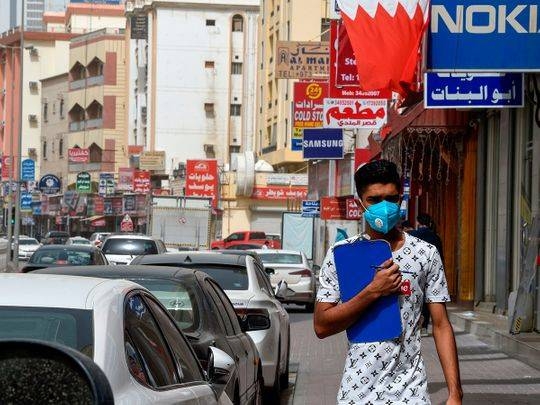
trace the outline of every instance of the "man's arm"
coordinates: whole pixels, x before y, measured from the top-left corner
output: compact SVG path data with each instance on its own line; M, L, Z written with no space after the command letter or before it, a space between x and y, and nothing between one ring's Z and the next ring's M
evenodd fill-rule
M383 296L399 292L402 278L398 266L390 259L381 265L382 269L377 272L373 280L369 285L350 300L345 303L341 303L317 302L314 314L314 327L316 335L321 339L341 332L356 322L358 318L374 301Z
M433 335L440 361L448 388L449 394L447 405L460 405L462 401L463 392L462 392L456 342L452 327L447 316L446 307L445 303L429 303L428 306L432 318L433 328Z

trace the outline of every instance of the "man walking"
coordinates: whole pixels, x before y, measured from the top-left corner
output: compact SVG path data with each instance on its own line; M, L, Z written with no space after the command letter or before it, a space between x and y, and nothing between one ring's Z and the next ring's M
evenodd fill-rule
M339 405L411 404L417 405L430 404L425 366L420 352L421 343L419 324L423 300L428 302L433 321L433 334L449 392L447 404L454 405L461 404L462 395L456 346L452 327L447 316L445 304L449 299L444 271L439 254L434 246L398 230L401 181L395 165L384 159L361 166L355 174L355 184L368 226L366 232L370 239L383 239L390 243L393 258L381 264L381 268L368 286L347 302L341 302L339 284L333 256L333 246L328 252L320 272L320 285L314 317L314 328L318 337L323 338L339 333L350 327L364 314L369 312L371 304L381 297L400 293L402 282L406 279L412 294L399 296L402 330L400 337L393 340L370 343L350 343L337 400ZM355 241L363 236L359 235L334 245ZM407 268L407 273L401 274L399 268Z

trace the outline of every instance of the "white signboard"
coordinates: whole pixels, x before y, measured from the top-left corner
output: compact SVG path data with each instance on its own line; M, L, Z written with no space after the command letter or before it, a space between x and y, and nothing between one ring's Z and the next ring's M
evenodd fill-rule
M387 99L332 99L328 98L324 100L323 125L326 128L357 129L378 129L385 125L387 121Z

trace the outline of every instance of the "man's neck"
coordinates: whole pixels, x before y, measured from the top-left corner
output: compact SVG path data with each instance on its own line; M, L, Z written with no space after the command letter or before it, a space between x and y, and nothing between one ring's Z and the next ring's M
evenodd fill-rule
M373 230L368 224L367 227L366 232L371 239L379 239L386 240L390 244L392 251L397 250L402 247L405 239L403 232L400 232L398 229L394 228L386 234L381 233Z

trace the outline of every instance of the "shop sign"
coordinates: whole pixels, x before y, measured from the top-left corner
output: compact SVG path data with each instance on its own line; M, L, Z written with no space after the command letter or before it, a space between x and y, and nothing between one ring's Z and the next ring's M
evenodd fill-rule
M329 98L342 98L365 99L369 98L382 99L391 99L391 91L387 89L383 90L364 91L359 85L358 74L355 55L343 21L332 21L330 31L330 63Z
M309 128L322 127L323 123L323 101L327 96L328 82L294 82L294 89L293 116L293 128Z
M524 74L518 73L425 73L424 89L424 103L426 108L512 108L524 106Z
M387 121L387 99L324 99L324 128L331 128L356 129L378 129L385 125Z
M349 220L358 220L362 218L362 211L360 206L356 199L352 198L347 198L346 201L346 219Z
M321 197L321 205L320 218L324 220L341 220L346 218L346 203L345 199L334 197Z
M291 141L291 150L294 151L302 151L302 145L303 129L301 128L294 128L293 126L293 129Z
M133 222L131 218L128 214L125 214L124 218L122 219L120 229L121 227L121 232L132 232L133 230Z
M329 74L329 42L309 42L287 41L277 41L275 65L276 66L275 75L276 79L306 79L327 78Z
M95 196L94 199L94 213L97 215L103 215L104 213L104 198L99 196Z
M266 185L281 185L304 186L308 185L308 174L299 174L277 173L269 173L266 178Z
M320 202L316 200L305 200L303 201L302 202L302 211L301 216L303 217L307 217L312 218L321 216L320 215Z
M148 15L145 13L142 13L131 16L130 21L130 39L139 39L146 40L148 37Z
M307 198L307 187L282 187L276 186L274 187L255 187L252 194L251 198L255 199L270 200L287 200L289 199L302 200Z
M133 191L133 183L134 179L135 169L131 168L118 168L118 183L117 187L118 191Z
M68 149L68 162L71 163L88 163L90 158L90 152L88 148L72 148Z
M218 194L218 177L217 160L187 160L186 165L186 176L185 195L195 197L211 197L213 200L212 206L216 206L216 202Z
M9 156L2 156L1 161L1 174L2 180L9 180L10 175L11 163L11 157Z
M166 156L165 151L148 151L144 152L140 155L139 162L139 168L142 170L165 171L165 164Z
M114 195L115 191L115 187L114 174L112 173L100 173L98 190L98 194L103 197L108 196Z
M32 208L32 214L35 215L42 215L42 202L40 201L33 201L31 206Z
M136 211L138 216L145 216L147 211L147 196L145 195L136 195Z
M91 175L87 172L81 172L77 174L76 181L76 190L81 193L90 193L91 191Z
M128 195L124 194L123 199L123 212L126 213L131 214L135 214L136 212L136 200L135 195Z
M141 193L145 194L150 193L151 187L151 181L150 172L142 170L136 170L134 174L133 183L133 191L136 193Z
M20 207L21 211L28 212L32 212L32 194L27 192L21 192L20 199Z
M112 198L112 211L113 215L122 215L123 204L122 197L114 197L116 198Z
M461 72L528 72L540 70L540 52L532 50L540 49L538 0L461 0L431 0L431 21L429 34L428 68L434 71Z
M99 219L97 219L90 222L90 226L95 227L105 227L106 225L106 220L103 218Z
M33 182L35 179L35 161L31 159L24 159L21 163L21 180L24 181Z
M103 214L106 215L112 215L114 214L113 207L113 199L111 198L112 199L106 198L108 199L104 199L104 209Z
M303 159L342 159L344 155L343 131L340 129L326 129L321 128L317 129L304 129L303 146Z
M60 179L56 176L51 174L45 174L40 180L38 188L44 194L51 195L59 193L61 187L61 183Z

